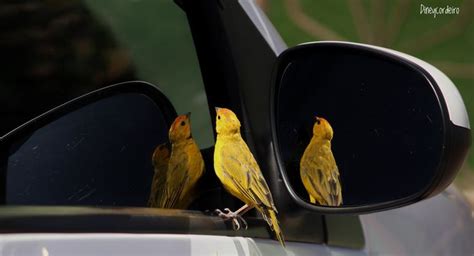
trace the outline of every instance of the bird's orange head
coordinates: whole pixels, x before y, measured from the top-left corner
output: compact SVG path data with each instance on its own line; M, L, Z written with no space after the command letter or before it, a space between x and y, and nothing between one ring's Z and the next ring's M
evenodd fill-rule
M217 134L234 134L240 132L240 127L241 125L239 120L235 114L235 113L230 110L231 109L223 108L217 108L216 106L216 130Z
M317 138L325 139L330 140L333 138L333 130L331 126L327 120L321 117L317 117L316 115L315 120L315 122L313 128L313 136Z
M181 141L183 141L192 137L191 134L190 113L188 113L184 115L179 115L174 121L170 128L169 133L169 138L171 143L175 143Z

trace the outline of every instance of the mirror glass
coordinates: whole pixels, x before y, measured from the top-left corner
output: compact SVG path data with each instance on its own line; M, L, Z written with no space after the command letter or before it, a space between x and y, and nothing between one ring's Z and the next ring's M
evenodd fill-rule
M156 145L167 142L168 125L161 109L147 95L136 93L124 93L110 96L86 105L51 122L22 139L11 147L6 172L6 203L10 205L92 205L115 206L146 206L149 195L153 169L151 162L151 156Z
M349 207L369 205L401 199L419 193L428 185L436 170L442 153L444 128L441 109L435 92L429 81L422 73L405 63L369 50L359 48L334 45L316 45L306 50L302 50L292 55L283 62L275 96L275 128L277 139L278 156L291 187L301 199L310 202L310 196L313 192L313 204L321 206L332 206ZM320 136L311 143L315 122L322 125L317 131ZM327 150L329 136L327 124L332 128L331 152ZM338 184L333 181L339 176ZM328 121L325 125L322 118ZM311 145L312 150L306 149Z

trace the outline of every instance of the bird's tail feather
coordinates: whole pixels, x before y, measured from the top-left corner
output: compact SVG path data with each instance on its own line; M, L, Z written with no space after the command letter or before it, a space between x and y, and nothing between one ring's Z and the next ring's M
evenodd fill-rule
M275 210L271 209L266 209L262 212L264 213L264 218L267 222L270 227L274 232L277 239L284 248L285 246L285 242L283 234L281 229L279 225L279 222L277 218Z

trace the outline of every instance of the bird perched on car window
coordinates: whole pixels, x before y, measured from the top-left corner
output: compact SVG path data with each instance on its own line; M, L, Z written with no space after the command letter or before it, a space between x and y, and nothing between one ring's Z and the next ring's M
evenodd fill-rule
M246 221L240 216L254 207L261 213L263 217L275 234L280 243L285 247L284 238L277 217L277 210L274 204L271 193L263 175L254 157L240 134L240 122L237 117L231 110L224 108L216 108L217 115L216 120L216 127L217 137L214 154L214 168L218 177L227 191L245 203L245 205L233 213L227 207L224 212L217 210L218 215L226 219L232 219L234 227L240 228L239 219L247 226Z
M313 128L313 135L309 144L306 148L300 161L300 175L305 188L309 194L310 202L314 204L318 203L318 204L326 206L338 206L342 204L342 196L339 172L331 147L331 141L333 137L333 129L327 120L317 116Z
M152 181L151 190L149 199L148 204L149 207L159 207L161 201L164 194L167 175L168 166L170 157L171 149L171 145L168 143L163 143L156 147L152 156L152 163L154 167L154 173Z
M193 197L193 190L196 184L204 172L204 162L199 148L193 138L191 132L190 113L178 116L174 121L169 130L169 139L171 143L171 152L166 173L166 181L164 184L163 194L159 203L158 207L163 208L167 208L186 209L191 202Z

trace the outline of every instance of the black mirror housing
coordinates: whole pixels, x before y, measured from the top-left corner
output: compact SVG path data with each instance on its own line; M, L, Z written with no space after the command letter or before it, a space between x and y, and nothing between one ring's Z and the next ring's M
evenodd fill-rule
M451 183L466 157L471 135L467 113L461 97L453 83L441 71L429 64L412 56L392 50L374 46L345 42L319 42L303 44L286 50L278 58L272 78L271 107L272 136L275 155L283 181L292 199L302 207L322 213L344 213L359 214L399 207L431 197L441 192ZM333 129L332 151L339 170L343 203L340 208L307 202L308 193L302 183L300 171L300 160L313 134L314 115L327 118Z

